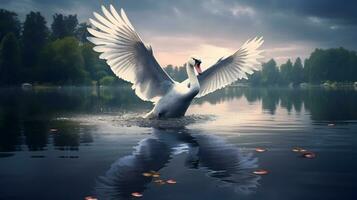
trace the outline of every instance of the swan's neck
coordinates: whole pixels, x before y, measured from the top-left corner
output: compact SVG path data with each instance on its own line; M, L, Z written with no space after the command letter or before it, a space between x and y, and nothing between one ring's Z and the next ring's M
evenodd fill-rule
M188 77L190 84L190 89L193 90L197 91L198 92L200 88L199 82L197 77L192 66L191 68L187 62L186 66L186 69Z

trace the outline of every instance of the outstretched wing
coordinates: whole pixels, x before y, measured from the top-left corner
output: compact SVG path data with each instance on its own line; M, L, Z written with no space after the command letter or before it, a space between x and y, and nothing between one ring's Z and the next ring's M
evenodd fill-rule
M103 5L102 7L103 15L94 12L95 19L89 19L93 27L94 28L88 28L89 33L94 37L88 37L88 40L95 44L94 51L101 53L100 58L105 60L115 74L120 78L133 84L132 88L134 89L137 96L146 101L157 102L172 86L174 82L160 66L154 57L151 48L147 48L128 19L123 9L122 8L120 14L119 14L111 4L109 12Z
M248 79L247 74L251 74L255 71L262 69L258 61L259 58L263 58L260 54L264 51L257 49L263 44L263 37L259 38L255 38L244 43L241 48L232 55L224 59L221 59L215 64L203 72L198 78L200 85L200 90L196 98L198 98L206 95L224 87L231 84L239 79Z

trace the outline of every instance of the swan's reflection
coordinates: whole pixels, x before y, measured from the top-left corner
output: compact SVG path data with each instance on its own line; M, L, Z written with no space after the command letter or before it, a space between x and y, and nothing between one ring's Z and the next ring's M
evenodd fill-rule
M119 159L112 165L105 175L98 179L96 187L96 193L100 199L125 199L130 198L132 192L143 192L148 184L152 181L152 178L143 176L142 173L152 171L158 171L166 166L174 156L183 153L187 154L185 162L185 166L192 169L197 169L216 179L220 183L217 185L231 187L237 192L246 194L254 191L258 184L259 176L252 175L253 169L257 167L257 159L250 154L244 154L235 146L227 143L224 139L216 136L193 133L189 130L184 128L171 128L169 129L153 129L153 133L150 137L140 141L132 155L126 156Z

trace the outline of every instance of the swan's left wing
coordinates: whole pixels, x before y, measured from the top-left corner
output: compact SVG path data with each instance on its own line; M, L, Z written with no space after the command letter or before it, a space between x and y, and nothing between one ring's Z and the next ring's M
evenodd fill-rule
M123 9L122 8L120 14L119 14L111 4L110 7L110 12L102 5L103 17L94 11L95 20L89 19L94 28L88 28L89 33L95 37L89 37L87 39L96 45L93 49L97 52L101 53L100 58L105 60L112 70L118 77L134 84L132 87L135 91L136 95L140 97L142 100L156 102L164 95L165 95L172 86L174 82L164 70L159 65L153 55L152 49L150 47L146 47L132 25L129 21Z
M200 86L200 90L196 98L198 98L206 95L224 87L231 84L239 79L248 79L247 74L252 74L253 72L261 69L260 63L258 61L259 58L263 58L260 54L264 51L257 49L263 44L263 37L259 38L255 38L244 43L241 48L232 55L224 59L219 60L218 62L203 72L198 78Z

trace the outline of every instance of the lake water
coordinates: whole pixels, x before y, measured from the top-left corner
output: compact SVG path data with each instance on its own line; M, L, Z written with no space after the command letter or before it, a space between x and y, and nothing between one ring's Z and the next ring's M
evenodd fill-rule
M85 88L36 89L25 91L18 89L0 89L0 200L34 199L69 200L83 199L88 196L99 199L171 199L175 200L190 199L255 199L259 200L300 199L357 199L357 90L338 90L312 89L307 90L289 89L269 89L230 87L201 99L195 100L184 118L165 120L146 120L139 117L152 108L151 104L140 101L130 89ZM265 169L269 174L257 175L252 172ZM307 152L313 152L314 158L306 158L302 155ZM304 148L306 152L292 152L295 147ZM140 198L131 196L133 192L144 195ZM170 184L165 181L172 178L177 184ZM264 152L256 152L257 147L267 150Z

